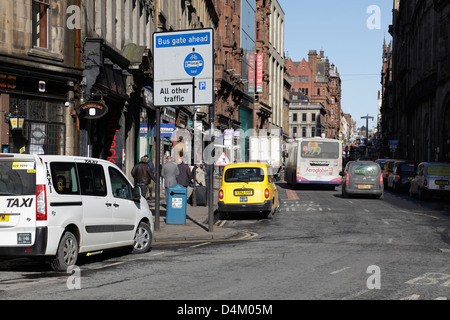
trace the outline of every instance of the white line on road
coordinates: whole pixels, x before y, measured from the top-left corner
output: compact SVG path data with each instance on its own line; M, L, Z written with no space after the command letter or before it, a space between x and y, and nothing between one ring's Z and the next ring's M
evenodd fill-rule
M329 274L332 275L339 273L348 269L350 269L350 267L346 267L332 272Z
M210 244L212 242L204 242L206 243L202 243L195 245L191 246L191 248L194 248Z

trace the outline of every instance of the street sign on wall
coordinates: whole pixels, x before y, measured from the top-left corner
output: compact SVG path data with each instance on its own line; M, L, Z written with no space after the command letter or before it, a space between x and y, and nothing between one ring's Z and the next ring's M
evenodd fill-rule
M213 28L188 30L169 32L157 32L153 34L154 72L154 106L178 106L201 105L212 105L214 101L214 39Z

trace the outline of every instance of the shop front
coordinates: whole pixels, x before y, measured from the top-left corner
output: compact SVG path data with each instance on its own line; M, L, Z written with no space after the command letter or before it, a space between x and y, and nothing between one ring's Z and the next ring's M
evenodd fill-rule
M103 39L89 38L85 42L86 62L81 91L81 96L84 103L77 108L77 113L80 120L80 155L90 157L105 159L116 164L121 169L125 168L127 154L133 155L134 150L133 143L127 144L127 138L134 139L134 135L128 135L134 121L131 108L128 104L127 83L129 61L119 53L105 43Z
M16 153L62 155L66 154L66 131L67 97L73 89L73 84L77 79L36 69L32 69L17 65L0 65L0 113L2 117L0 126L1 152L6 153Z

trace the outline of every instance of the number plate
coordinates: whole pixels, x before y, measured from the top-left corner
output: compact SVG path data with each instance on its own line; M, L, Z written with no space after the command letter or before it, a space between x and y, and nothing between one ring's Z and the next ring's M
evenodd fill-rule
M358 189L362 190L371 189L371 185L363 185L359 184L358 187Z
M248 202L248 197L240 197L240 202Z
M449 181L447 180L436 180L435 183L437 185L442 185L446 186L444 185L449 185Z
M252 190L254 189L236 189L238 190L234 190L234 195L237 196L252 196L254 191Z
M0 214L0 222L8 222L9 220L9 215L5 214Z

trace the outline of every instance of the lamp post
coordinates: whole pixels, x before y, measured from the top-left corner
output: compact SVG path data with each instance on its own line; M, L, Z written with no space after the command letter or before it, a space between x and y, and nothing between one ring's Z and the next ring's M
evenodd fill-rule
M369 116L367 113L367 116L364 116L360 118L362 119L366 119L366 139L365 156L367 159L368 155L368 121L370 118L373 122L374 118L375 117Z

